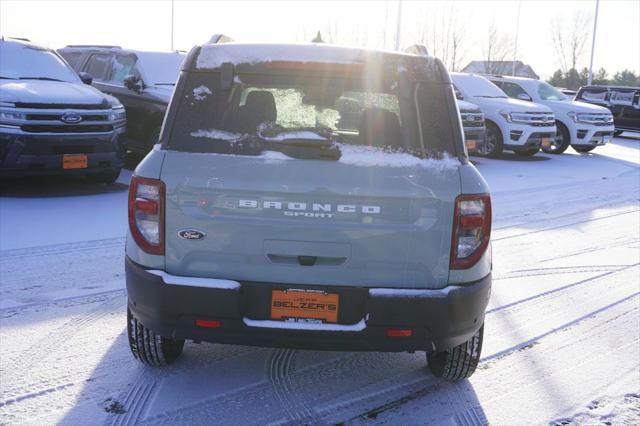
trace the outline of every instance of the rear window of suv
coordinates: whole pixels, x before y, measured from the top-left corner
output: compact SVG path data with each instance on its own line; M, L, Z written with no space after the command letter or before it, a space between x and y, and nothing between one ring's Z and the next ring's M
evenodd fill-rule
M170 149L199 152L248 153L242 147L258 145L262 142L286 141L302 145L329 141L338 146L342 144L373 147L394 152L400 151L422 156L438 157L446 152L454 155L454 127L447 110L447 96L453 98L450 86L439 83L413 80L396 72L387 72L379 69L365 70L356 63L351 69L343 64L333 67L321 63L316 70L313 64L271 64L254 66L251 72L235 72L231 87L222 89L220 72L197 72L185 73L182 78L186 79L181 98L172 100L179 103L169 142Z

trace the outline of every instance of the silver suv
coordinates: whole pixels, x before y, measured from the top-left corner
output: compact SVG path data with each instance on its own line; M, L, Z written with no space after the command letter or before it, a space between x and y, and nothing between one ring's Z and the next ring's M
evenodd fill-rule
M126 124L125 110L118 100L90 86L90 81L81 81L81 77L54 51L23 41L0 38L0 176L14 176L65 174L83 174L98 182L111 183L118 178L122 165Z
M491 203L487 184L467 158L458 110L449 74L436 58L323 45L256 45L228 43L195 47L186 58L157 146L136 169L129 191L129 230L126 247L129 343L134 357L153 366L172 362L182 353L185 340L267 346L335 350L426 351L428 363L434 374L452 381L471 376L477 366L482 344L484 316L491 288Z

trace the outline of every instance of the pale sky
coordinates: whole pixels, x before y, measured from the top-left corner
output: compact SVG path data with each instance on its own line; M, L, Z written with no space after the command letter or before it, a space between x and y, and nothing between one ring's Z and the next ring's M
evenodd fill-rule
M212 1L174 0L174 49L189 50L193 45L205 43L214 33L224 33L241 42L284 42L309 41L319 29L326 34L330 29L349 44L382 47L385 39L387 48L393 48L396 29L397 1L233 1ZM125 1L62 1L0 0L0 35L26 38L54 49L69 44L113 44L140 50L169 50L171 46L171 0ZM510 37L510 47L516 35L518 11L520 7L520 23L518 32L517 59L531 65L537 73L546 78L560 66L551 43L550 28L552 19L563 19L567 24L577 12L592 20L595 10L595 0L578 0L430 1L404 1L402 3L401 48L413 44L422 27L447 13L453 15L464 31L464 63L483 59L483 46L489 26L493 23L505 37ZM594 70L604 66L610 74L626 68L640 74L640 0L600 0L594 63ZM588 66L591 45L592 23L588 25L589 38L577 68Z

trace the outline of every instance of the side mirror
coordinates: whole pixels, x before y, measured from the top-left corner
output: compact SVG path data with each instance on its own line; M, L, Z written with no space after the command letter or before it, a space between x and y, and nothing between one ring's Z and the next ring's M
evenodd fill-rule
M85 72L79 72L78 74L81 80L84 84L91 85L93 80L93 78L89 73Z
M517 99L525 101L532 101L532 98L528 95L524 93L521 93L517 95Z
M128 89L134 91L138 93L141 93L144 89L142 81L136 76L134 75L127 75L123 80L124 86Z
M457 100L464 100L464 98L462 94L458 89L454 89L455 96Z

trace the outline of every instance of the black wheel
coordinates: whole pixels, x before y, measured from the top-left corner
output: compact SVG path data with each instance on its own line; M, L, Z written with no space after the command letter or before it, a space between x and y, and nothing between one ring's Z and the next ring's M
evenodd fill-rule
M163 337L150 330L143 325L132 315L131 311L127 307L127 328L129 344L132 353L135 358L143 363L153 366L163 366L172 363L182 354L184 345L184 340L175 340Z
M491 158L496 158L502 153L503 149L503 139L502 134L499 128L494 124L490 122L486 122L486 136L484 142L478 146L477 151L478 155Z
M540 148L524 148L522 149L513 150L517 155L525 157L529 157L534 155L538 153L540 150Z
M544 152L552 154L560 154L566 151L570 144L570 134L566 126L559 121L556 120L557 133L548 148L543 148Z
M86 178L92 182L106 184L108 185L112 184L116 181L120 174L120 169L108 172L104 172L88 175Z
M618 136L622 134L623 132L624 131L617 130L615 131L614 132L614 136Z
M456 381L470 377L475 371L479 362L482 348L484 324L469 341L446 351L441 352L427 353L427 360L429 368L434 375L449 381Z
M587 153L591 151L597 147L595 146L584 146L572 145L572 148L576 151L580 153Z

